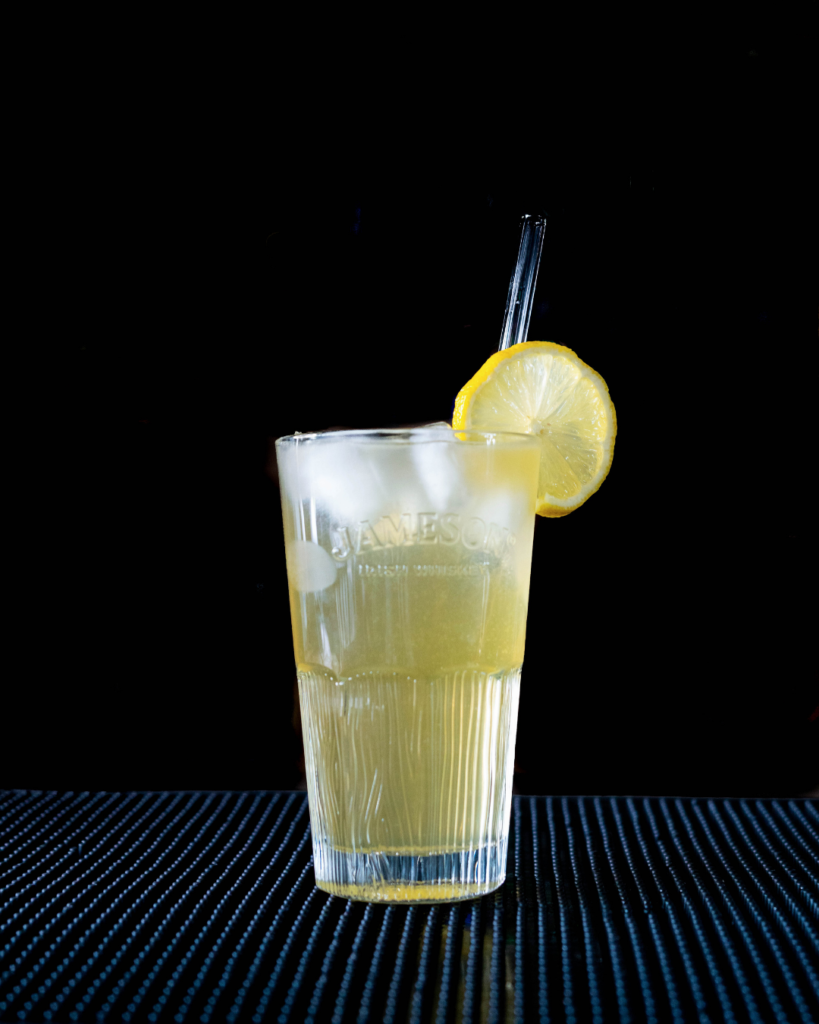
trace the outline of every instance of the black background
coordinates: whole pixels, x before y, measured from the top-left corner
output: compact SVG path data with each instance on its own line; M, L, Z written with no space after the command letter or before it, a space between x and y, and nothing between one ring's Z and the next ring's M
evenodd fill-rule
M62 282L60 396L31 450L31 553L13 629L25 652L7 680L0 786L42 788L291 789L303 784L273 438L295 431L408 424L450 417L456 392L497 347L522 212L546 211L548 224L529 337L566 343L607 379L620 422L613 468L599 493L569 518L537 521L515 784L526 793L798 794L819 785L815 678L808 665L806 457L801 430L807 400L796 364L815 344L815 325L806 311L805 212L795 194L793 141L807 132L794 104L793 45L761 24L709 36L664 34L652 44L630 32L565 45L558 33L532 51L503 42L470 59L466 42L432 59L432 43L398 61L391 46L343 42L334 63L309 45L283 67L286 33L280 33L258 76L214 59L158 102L154 92L128 91L73 134L72 158L53 178L69 220L52 274Z

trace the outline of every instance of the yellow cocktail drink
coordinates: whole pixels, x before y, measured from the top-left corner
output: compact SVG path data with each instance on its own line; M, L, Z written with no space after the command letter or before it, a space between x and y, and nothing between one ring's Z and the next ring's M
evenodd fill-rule
M527 436L427 428L418 430L297 435L277 442L295 651L299 683L316 878L321 889L354 899L418 902L464 899L495 889L504 879L520 672L523 659L540 446Z

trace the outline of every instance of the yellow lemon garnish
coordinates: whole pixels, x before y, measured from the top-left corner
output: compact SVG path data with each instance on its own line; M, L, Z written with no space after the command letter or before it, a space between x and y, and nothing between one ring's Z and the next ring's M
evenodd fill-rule
M459 393L455 401L452 428L525 433L538 437L542 444L536 513L549 517L561 517L579 507L600 487L611 466L616 430L615 412L605 380L568 348L551 342L532 341L519 344L493 354Z

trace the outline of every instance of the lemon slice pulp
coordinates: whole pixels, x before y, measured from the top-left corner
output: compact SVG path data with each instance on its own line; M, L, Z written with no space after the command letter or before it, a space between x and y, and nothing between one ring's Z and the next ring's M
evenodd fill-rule
M616 430L615 412L605 380L568 348L551 342L525 342L493 354L456 397L452 423L453 429L475 429L485 431L510 431L537 436L541 442L541 453L537 513L549 517L563 516L579 507L600 487L611 466Z

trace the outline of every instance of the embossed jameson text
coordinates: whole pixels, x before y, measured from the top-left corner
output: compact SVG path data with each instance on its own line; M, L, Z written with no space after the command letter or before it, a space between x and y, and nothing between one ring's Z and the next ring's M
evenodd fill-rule
M399 516L384 515L373 523L365 519L354 526L335 526L330 532L333 558L341 562L354 555L417 545L460 545L472 551L481 551L501 557L507 548L515 544L516 538L508 529L476 517L466 518L457 513L422 512L417 514L404 513Z

